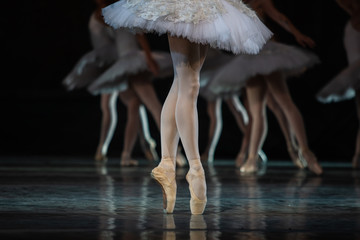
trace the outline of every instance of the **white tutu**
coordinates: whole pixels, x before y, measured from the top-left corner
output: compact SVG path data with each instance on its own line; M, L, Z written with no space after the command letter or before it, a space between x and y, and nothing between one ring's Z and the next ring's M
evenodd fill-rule
M306 50L272 41L269 41L258 55L244 55L234 56L232 60L223 67L217 69L208 82L206 88L215 95L225 95L238 93L245 85L247 80L257 75L267 75L276 71L280 71L288 77L291 76L300 74L320 61L316 55Z
M84 55L76 64L72 70L65 78L62 83L68 90L72 90L80 88L86 87L93 82L97 78L108 68L116 61L117 55L115 51L113 46L109 46L94 50Z
M193 42L201 44L208 44L212 47L231 51L236 54L241 53L257 54L272 34L262 22L258 18L255 13L239 0L121 0L103 9L103 14L106 22L114 28L127 28L153 32L154 31L160 34L168 33L173 36L183 37L188 39Z
M353 63L347 68L341 72L322 89L317 95L318 100L324 103L337 102L350 99L355 97L355 91L360 89L360 59Z
M129 77L135 74L143 72L147 72L151 74L147 66L145 55L145 53L141 51L133 52L126 55L122 56L108 69L91 84L88 88L89 92L95 95L99 94L110 93L116 91L122 91L127 89ZM152 52L152 56L159 66L159 74L158 78L162 78L167 77L173 75L173 71L172 62L170 54L162 52Z

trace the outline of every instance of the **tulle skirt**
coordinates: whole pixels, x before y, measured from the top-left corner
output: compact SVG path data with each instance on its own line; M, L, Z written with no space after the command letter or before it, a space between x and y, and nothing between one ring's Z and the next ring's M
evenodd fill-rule
M123 0L115 3L103 9L103 13L105 21L114 28L126 28L162 34L167 33L173 36L186 38L192 42L203 44L208 44L212 47L231 51L236 54L242 53L255 54L259 52L262 47L272 35L268 29L258 18L255 13L239 0Z
M307 69L320 62L319 58L314 54L306 50L272 41L269 41L258 55L243 55L235 56L225 65L217 69L212 74L205 87L209 91L214 95L220 95L237 94L245 85L248 79L258 75L268 75L274 72L280 71L287 77L297 75L302 73ZM208 76L207 70L202 73L203 75Z
M117 55L115 51L113 46L108 46L110 47L105 47L94 50L86 54L82 57L80 59L75 65L71 72L66 76L62 83L66 88L68 90L72 90L86 87L96 80L99 76L115 62L117 58Z
M355 97L356 90L360 90L360 59L353 63L347 68L342 71L321 90L319 92L317 95L318 100L324 103L337 102L349 99Z
M127 89L128 85L128 81L130 80L131 76L140 73L149 73L149 77L153 76L148 69L146 61L145 54L143 51L137 51L121 57L109 68L104 72L92 83L88 87L89 93L90 91L93 95L111 93L115 91L123 91ZM152 55L154 59L157 63L159 67L159 74L158 78L163 78L168 77L173 75L173 71L172 62L170 54L162 52L158 52L154 51Z

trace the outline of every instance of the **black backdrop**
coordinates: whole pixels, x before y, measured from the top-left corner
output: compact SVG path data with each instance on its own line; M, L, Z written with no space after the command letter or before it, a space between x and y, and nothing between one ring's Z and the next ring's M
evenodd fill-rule
M92 0L47 0L25 1L21 0L4 2L2 8L3 25L2 31L4 65L0 98L2 108L1 127L1 155L45 155L68 156L90 156L94 154L98 139L101 115L99 104L99 97L92 96L85 91L66 92L61 85L61 81L81 56L91 49L87 26L89 17L95 6ZM313 50L321 57L322 64L312 69L299 78L289 79L289 85L293 98L303 115L311 147L321 160L335 160L350 161L355 145L357 122L354 101L349 101L325 105L318 103L313 95L347 64L342 40L344 27L348 16L331 0L274 0L275 5L293 21L298 28L316 41L317 47ZM231 158L235 156L240 146L242 136L226 106L223 106L223 132L216 153L217 157ZM264 149L270 158L281 159L288 158L284 139L272 114L268 112L269 130ZM119 102L118 108L119 112L118 127L109 151L109 155L115 157L120 155L126 114L124 106ZM199 99L200 137L200 150L204 149L206 143L208 122L204 100ZM148 35L152 48L168 50L167 40L165 36ZM172 79L157 81L156 88L159 98L163 102ZM292 36L271 23L273 31L277 32L281 40L287 43L296 44ZM159 141L159 134L151 120L152 135ZM141 156L138 145L133 155Z

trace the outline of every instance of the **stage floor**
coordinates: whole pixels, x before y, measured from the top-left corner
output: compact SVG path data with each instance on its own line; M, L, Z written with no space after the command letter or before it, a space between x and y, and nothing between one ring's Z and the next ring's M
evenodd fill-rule
M205 166L208 189L208 204L203 216L192 216L189 207L190 195L185 177L188 168L177 169L178 194L174 214L164 214L162 210L162 196L160 187L150 177L150 172L154 165L142 160L139 167L120 167L118 159L110 159L107 165L96 166L91 158L47 157L0 157L0 240L15 239L84 239L88 240L133 239L191 239L195 240L212 239L360 239L360 171L351 170L350 163L333 162L323 163L324 173L320 178L307 171L299 171L288 162L280 161L271 161L264 176L241 176L239 170L234 167L232 161L216 159L214 165Z

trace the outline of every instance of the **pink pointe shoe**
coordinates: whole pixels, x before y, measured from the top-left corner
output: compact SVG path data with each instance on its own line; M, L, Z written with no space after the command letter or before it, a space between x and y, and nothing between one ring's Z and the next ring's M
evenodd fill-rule
M203 169L197 171L190 169L187 175L186 174L186 179L189 184L189 188L191 196L190 202L190 206L191 212L194 215L199 215L203 214L207 202L206 193L206 186L205 175ZM193 180L197 179L195 178L202 180L202 184L204 184L205 194L205 199L199 199L197 195L195 193L192 184L193 184Z
M309 149L303 150L300 149L299 152L299 160L300 158L302 162L306 163L309 169L317 175L321 175L323 171L322 168L318 162L316 157Z
M176 200L176 194L177 188L175 176L175 171L173 170L167 170L161 166L157 166L159 167L154 168L151 173L152 178L157 181L160 186L161 186L163 195L163 204L164 212L167 213L173 213L174 208ZM168 171L172 171L171 174L171 179L169 179L166 173Z

